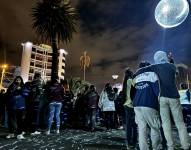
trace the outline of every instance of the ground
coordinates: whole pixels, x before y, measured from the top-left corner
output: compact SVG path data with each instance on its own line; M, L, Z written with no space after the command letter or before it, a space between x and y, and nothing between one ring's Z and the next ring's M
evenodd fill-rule
M53 133L48 136L44 134L43 134L36 136L31 136L27 135L25 140L20 141L15 138L16 139L8 139L10 140L5 139L5 132L1 132L0 137L0 149L5 150L12 150L16 149L23 150L71 150L109 150L125 149L125 146L124 131L120 130L114 130L110 132L103 131L89 132L81 130L75 130L73 129L69 130L67 129L62 131L58 136L54 133Z
M48 136L44 134L38 135L39 136L34 136L26 135L26 139L21 141L17 140L16 138L7 140L5 137L6 134L5 130L0 129L0 149L5 150L16 150L14 149L23 150L123 150L126 148L125 145L125 134L123 130L113 130L109 132L103 131L102 130L94 132L89 132L81 130L70 129L66 129L62 131L59 135L52 133ZM175 140L178 148L179 145L179 141L177 137L177 133L178 132L174 131Z

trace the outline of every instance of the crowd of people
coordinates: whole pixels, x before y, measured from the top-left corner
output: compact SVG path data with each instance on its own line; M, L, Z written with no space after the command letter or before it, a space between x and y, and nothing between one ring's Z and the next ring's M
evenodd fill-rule
M33 81L24 83L22 77L18 76L9 87L6 92L3 89L0 94L0 123L5 126L7 125L10 133L5 138L12 138L16 136L19 139L25 139L24 134L36 135L41 134L42 129L45 129L45 134L47 135L51 134L54 127L56 135L60 133L60 129L69 128L75 128L76 126L80 126L89 131L94 132L97 126L101 126L105 127L105 131L110 131L113 129L125 129L126 133L126 143L127 149L133 149L138 148L141 150L148 150L152 147L153 150L166 149L171 150L175 150L175 144L173 140L172 127L174 123L177 128L182 149L186 150L190 150L189 135L191 136L191 101L190 92L187 84L181 84L181 90L178 91L176 84L176 77L178 74L173 59L166 54L166 52L160 51L155 53L154 58L155 64L151 65L150 63L145 61L140 63L136 72L134 72L129 68L125 70L122 90L120 91L109 83L107 83L101 93L99 95L94 85L86 86L83 92L79 93L75 97L70 88L66 80L60 81L57 78L45 84L40 74L36 73L34 77Z
M189 89L183 84L183 88L179 93L176 84L176 77L178 73L174 64L172 57L168 57L167 53L163 51L157 51L154 56L155 64L151 65L150 63L145 61L140 63L139 68L134 74L129 70L126 71L124 83L124 88L126 93L127 107L125 107L126 112L127 138L127 148L135 147L138 139L139 147L140 150L149 150L151 146L155 150L162 149L175 150L175 145L172 130L172 123L173 121L178 130L181 146L182 149L186 150L190 150L190 143L189 139L191 123L189 120L191 116L190 109L191 111L190 93ZM150 146L148 143L148 139L150 139ZM138 138L137 135L137 130L138 128Z
M107 130L117 128L117 115L115 109L115 99L116 101L118 91L114 92L112 86L108 83L103 91L101 95L99 95L94 85L85 86L85 89L75 97L68 84L66 80L60 81L56 79L46 83L41 79L41 74L35 73L33 81L24 83L21 76L17 76L7 90L1 90L0 97L0 122L1 126L8 127L9 133L6 137L7 139L16 137L18 140L25 139L24 134L36 135L41 134L41 131L45 131L45 134L48 135L52 132L54 132L50 129L54 129L56 134L60 134L60 129L71 128L82 128L89 131L93 132L98 124L102 126L106 126ZM108 99L106 91L111 93ZM118 126L120 126L119 122Z

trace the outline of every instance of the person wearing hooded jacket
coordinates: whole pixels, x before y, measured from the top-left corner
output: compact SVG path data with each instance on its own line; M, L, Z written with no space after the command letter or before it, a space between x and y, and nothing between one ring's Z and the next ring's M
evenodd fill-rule
M104 90L101 92L100 97L98 104L99 107L103 113L104 117L104 123L107 129L108 130L112 129L114 124L114 119L115 105L114 101L115 97L115 94L110 84L111 83L107 83L105 86Z
M28 104L29 106L27 114L28 114L28 118L29 122L28 123L30 129L31 135L38 135L42 133L38 131L39 125L40 113L41 109L40 107L43 91L44 82L41 77L41 74L39 73L35 73L34 78L30 84L30 90L31 90L30 94L29 98L30 96L29 104Z
M87 126L90 130L91 131L95 131L96 121L96 116L98 104L99 96L94 85L91 85L90 88L89 92L87 94L87 100L86 105L87 109L86 120L86 128Z
M185 124L183 120L182 110L181 105L179 99L180 98L176 85L175 76L176 78L176 68L174 64L170 63L169 63L167 54L163 51L158 51L154 54L154 58L155 64L148 67L143 68L139 70L136 74L140 74L140 72L144 71L151 71L155 72L158 76L159 77L160 89L160 95L159 99L160 109L160 114L162 122L163 129L164 131L165 137L167 141L168 150L174 150L174 145L172 133L172 128L170 116L171 111L174 121L179 133L180 141L182 148L182 149L186 150L190 148L189 140L188 135Z
M53 121L54 117L55 118L56 128L56 133L59 134L60 132L60 114L62 106L62 102L64 98L64 89L62 85L58 80L58 77L56 78L49 83L49 85L48 85L46 90L48 95L47 95L49 103L49 104L48 108L49 106L48 123L48 127L47 127L48 129L46 133L48 136L50 133Z

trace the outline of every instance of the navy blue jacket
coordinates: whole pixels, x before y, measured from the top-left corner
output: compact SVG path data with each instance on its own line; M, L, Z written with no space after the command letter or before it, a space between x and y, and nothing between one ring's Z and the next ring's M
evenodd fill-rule
M135 74L140 74L140 72L145 72L149 71L154 72L158 75L160 84L160 97L174 98L175 99L180 98L177 87L176 86L176 79L175 81L176 73L176 68L173 64L167 63L162 63L164 64L159 64L153 65L143 68L142 68Z
M135 95L134 93L133 103L134 107L147 107L152 108L158 110L159 106L158 98L159 94L159 87L158 76L153 72L146 72L142 70L140 70L135 74L134 81L133 79L135 86L134 84L135 90Z
M24 109L25 109L25 97L26 91L23 90L23 88L19 89L15 89L13 88L12 90L8 91L8 106L7 106L9 110Z

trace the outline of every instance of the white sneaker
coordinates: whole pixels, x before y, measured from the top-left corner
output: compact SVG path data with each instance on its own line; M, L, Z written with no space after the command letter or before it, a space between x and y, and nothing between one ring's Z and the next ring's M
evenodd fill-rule
M50 135L50 130L47 130L49 131L45 131L47 132L44 134L49 135Z
M37 131L34 132L30 134L33 135L38 135L42 133L38 131Z
M59 134L61 132L58 130L56 130L56 134Z
M122 130L123 128L123 126L121 126L117 129Z
M20 140L22 140L26 138L22 135L24 134L19 134L18 136L17 134L17 139Z
M7 139L14 138L16 136L14 134L10 134L6 136Z
M191 133L189 133L189 136L191 136Z

